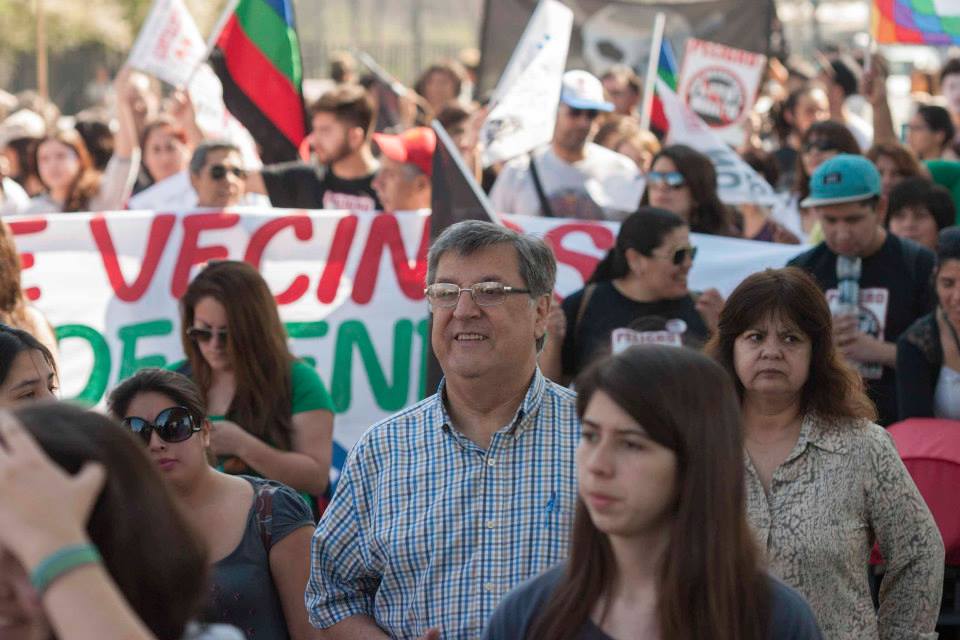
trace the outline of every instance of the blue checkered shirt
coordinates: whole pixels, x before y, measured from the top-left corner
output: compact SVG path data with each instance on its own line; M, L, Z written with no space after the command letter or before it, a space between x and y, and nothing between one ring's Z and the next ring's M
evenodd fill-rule
M486 451L453 428L443 403L443 382L438 393L370 428L355 445L346 462L336 492L313 536L311 573L305 596L311 624L325 629L350 616L367 615L392 637L416 638L432 627L441 627L443 639L477 638L502 596L513 587L566 558L576 498L574 455L580 433L573 392L545 379L538 369L515 419L495 434Z

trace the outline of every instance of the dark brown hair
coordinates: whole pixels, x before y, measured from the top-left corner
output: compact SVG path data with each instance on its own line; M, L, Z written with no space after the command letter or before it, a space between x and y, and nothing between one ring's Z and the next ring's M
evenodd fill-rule
M827 418L876 419L876 408L866 395L861 377L842 358L834 346L832 330L832 316L824 295L810 275L795 266L779 269L768 269L749 276L734 290L722 308L717 331L705 347L705 352L715 358L733 378L738 395L743 400L744 386L737 376L734 364L734 346L738 337L772 314L796 326L811 342L810 372L801 394L800 409L802 414L813 413Z
M909 149L899 143L893 142L884 143L876 143L866 152L866 157L876 165L880 157L887 157L891 159L896 167L901 176L905 178L919 176L923 176L924 172L919 162Z
M813 139L829 139L838 153L844 153L860 155L862 150L851 132L844 124L834 121L827 120L813 123L803 135L801 141L801 148L798 154L795 175L794 192L799 195L800 201L810 195L810 174L807 173L803 163L803 145Z
M173 137L177 139L182 144L187 145L188 141L186 133L180 125L171 117L167 115L162 115L148 121L145 125L142 131L139 142L143 157L146 155L147 142L152 134L159 129L166 127L171 129ZM141 167L149 174L145 164L141 161Z
M139 394L153 392L166 396L180 406L186 409L198 420L198 424L202 423L207 414L205 398L195 383L187 377L179 373L159 368L144 368L122 382L110 393L107 403L109 412L114 418L121 420L128 416L128 409L134 398Z
M0 323L0 386L5 382L15 358L22 352L30 350L37 350L56 375L57 371L56 363L49 349L39 341L36 337L26 330Z
M601 391L640 423L653 440L675 452L677 459L676 503L667 551L659 568L657 608L660 637L675 640L759 640L769 636L770 604L769 584L746 519L743 455L738 402L728 375L711 359L685 348L644 345L595 362L577 378L577 414L582 418L594 393ZM574 639L602 595L609 595L616 569L608 537L594 525L582 500L578 498L566 577L527 632L528 639Z
M374 114L374 105L369 93L361 85L341 85L325 93L309 107L309 115L311 119L319 113L329 113L339 122L348 127L361 127L365 135L369 134Z
M94 506L87 524L87 533L103 558L106 569L133 610L159 640L180 640L187 624L199 611L206 588L207 550L188 525L141 443L129 432L105 416L64 403L35 403L15 409L15 415L51 459L68 473L76 474L86 462L100 462L106 469L105 485Z
M16 247L12 231L6 222L0 220L0 321L17 326L24 327L29 321L26 310L26 304L21 285L21 263L19 253Z
M683 178L690 191L694 205L690 214L689 224L692 232L728 236L737 235L732 220L732 211L720 201L717 191L717 173L711 160L705 155L688 146L676 144L665 147L653 157L651 167L660 157L666 157L672 161ZM649 205L649 189L644 192L641 205Z
M98 193L100 187L101 175L94 167L90 154L80 134L72 129L61 129L47 135L38 142L33 151L34 164L37 168L38 177L40 175L38 158L40 146L49 141L55 141L68 147L74 151L77 156L79 167L77 174L70 186L62 208L62 212L70 212L85 211L89 209L91 199ZM44 184L49 190L49 185Z
M228 352L236 379L236 391L226 416L257 437L282 450L290 450L292 443L292 392L291 369L293 358L287 347L287 336L272 295L265 281L255 268L245 262L224 260L211 262L192 281L180 302L182 347L188 358L193 378L205 396L212 384L212 372L195 342L188 336L187 331L194 325L194 308L201 299L209 297L220 303L226 311L228 323Z

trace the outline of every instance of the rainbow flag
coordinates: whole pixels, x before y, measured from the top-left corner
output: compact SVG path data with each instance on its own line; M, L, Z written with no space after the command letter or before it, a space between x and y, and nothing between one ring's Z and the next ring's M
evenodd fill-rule
M658 61L657 76L675 92L677 87L678 71L676 60L668 38L664 38L661 43ZM658 95L655 94L653 99L650 123L651 127L665 134L669 129L669 123L664 111L663 105Z
M230 111L250 132L261 148L261 157L265 163L298 159L298 147L308 132L302 92L302 63L292 4L292 0L239 0L220 33L211 54L211 64L222 82L224 103Z
M960 0L874 0L871 17L873 36L878 43L902 43L938 46L960 46Z

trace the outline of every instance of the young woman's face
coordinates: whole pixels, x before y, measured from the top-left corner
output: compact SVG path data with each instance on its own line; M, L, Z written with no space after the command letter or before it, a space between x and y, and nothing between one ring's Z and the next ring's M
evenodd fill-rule
M939 231L936 221L928 208L922 205L902 207L891 214L889 220L889 227L891 232L898 237L910 239L936 252Z
M195 304L194 313L193 329L197 330L197 336L193 339L204 359L214 372L223 372L232 370L228 342L228 316L225 307L218 301L211 297L203 297Z
M193 433L185 440L178 442L168 442L160 438L156 430L151 430L147 445L150 456L165 479L176 487L189 487L201 473L205 472L207 466L206 449L209 444L209 432L205 421L201 431ZM156 424L158 416L167 409L180 406L176 402L162 393L150 391L136 394L127 409L125 418L138 417L152 424Z
M656 295L658 299L673 299L682 297L688 294L687 278L693 262L692 249L688 227L682 226L674 229L665 235L660 245L653 250L650 256L644 256L632 250L628 253L628 262L632 273L643 281L645 287Z
M746 392L774 396L794 396L800 393L809 376L812 348L811 340L793 324L771 314L736 338L734 345L734 367L737 375Z
M0 386L0 406L10 406L35 400L56 399L57 381L55 372L41 352L35 349L26 349L16 355L8 371L6 378Z
M81 167L79 156L71 147L56 140L49 139L39 145L37 152L38 172L42 181L50 190L64 189L69 187L79 174Z
M888 197L893 188L907 177L900 169L892 157L885 155L879 155L876 160L875 164L881 176L881 192L884 197Z
M960 260L950 259L943 262L938 269L936 279L936 290L940 306L947 315L954 327L960 326Z
M602 391L596 391L591 397L583 417L581 437L575 456L580 497L584 502L594 524L598 529L611 536L632 537L662 531L668 526L676 506L678 464L675 452L654 441L634 418Z
M153 179L158 182L175 174L187 169L189 161L189 152L186 146L176 134L172 127L165 125L154 127L145 141L143 152L143 163Z
M649 204L654 207L665 209L674 213L689 222L691 213L695 204L690 188L681 176L679 184L668 182L672 174L679 174L679 170L673 160L665 156L661 156L654 162L647 180L647 187L649 194Z
M51 636L51 631L47 623L38 597L22 564L2 546L0 546L0 638L7 640L48 640Z
M941 155L941 151L944 141L944 135L933 131L920 114L916 113L910 119L907 125L907 144L919 159L928 159L937 158Z
M805 143L803 143L800 150L803 167L808 176L812 176L816 169L824 162L840 153L836 143L821 133L813 133Z

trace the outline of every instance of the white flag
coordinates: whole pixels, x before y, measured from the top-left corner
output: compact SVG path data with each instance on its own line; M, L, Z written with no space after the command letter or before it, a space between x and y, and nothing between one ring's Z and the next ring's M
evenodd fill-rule
M684 144L708 156L716 167L718 182L718 194L722 202L733 205L740 204L758 204L772 206L780 201L769 183L751 167L731 148L697 115L688 108L668 85L658 78L657 83L657 93L661 100L669 125L668 143L673 144Z
M185 85L196 67L205 58L207 46L196 24L182 0L155 0L150 12L134 44L126 64L156 77L174 86L181 87Z
M223 92L220 80L208 63L203 62L193 76L187 89L194 107L198 127L209 137L226 139L237 145L241 149L246 169L259 168L262 164L256 151L256 144L250 133L226 108L223 101Z
M527 25L495 90L491 102L494 106L485 121L481 133L481 139L484 143L483 162L486 166L518 156L548 142L552 138L573 22L573 12L557 0L541 0Z

